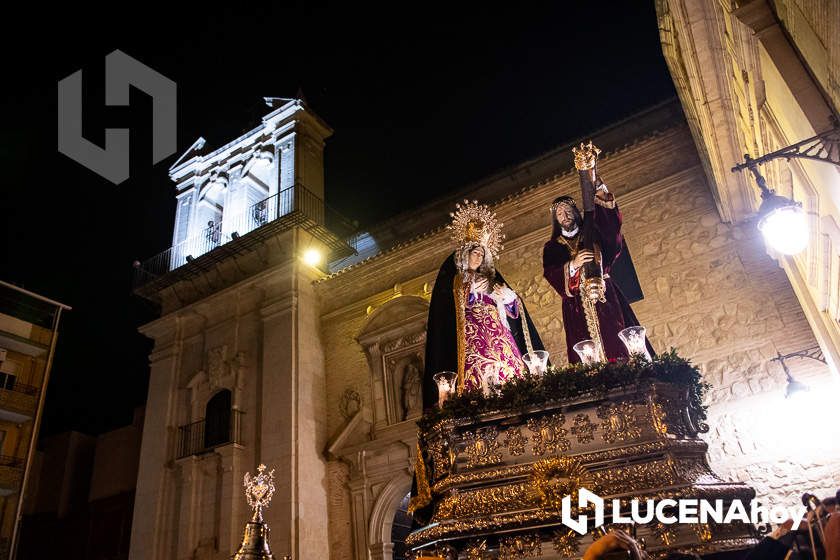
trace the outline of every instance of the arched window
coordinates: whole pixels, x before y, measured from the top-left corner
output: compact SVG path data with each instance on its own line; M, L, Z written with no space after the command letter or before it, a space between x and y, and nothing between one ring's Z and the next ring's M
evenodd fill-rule
M222 444L227 443L231 441L231 392L228 390L222 390L215 394L208 402L206 406L205 414L204 448L210 448Z

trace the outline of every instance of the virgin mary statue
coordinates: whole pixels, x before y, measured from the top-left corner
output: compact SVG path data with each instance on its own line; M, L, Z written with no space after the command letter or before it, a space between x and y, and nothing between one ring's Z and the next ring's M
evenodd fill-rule
M544 350L542 342L520 298L506 283L494 264L502 247L501 224L486 205L480 205L475 201L457 204L448 228L456 247L455 252L446 259L440 268L432 293L428 318L423 391L424 408L431 408L438 400L438 389L432 377L440 371L457 372L456 388L458 392L479 388L488 375L494 382L501 383L524 374L527 369L521 357L532 350Z

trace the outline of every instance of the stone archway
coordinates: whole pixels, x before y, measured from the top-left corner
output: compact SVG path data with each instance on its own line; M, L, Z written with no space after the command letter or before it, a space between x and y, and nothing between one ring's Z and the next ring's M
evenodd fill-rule
M412 478L404 471L395 475L384 487L377 498L370 517L369 532L368 536L370 560L393 560L393 545L391 538L394 518L404 498L411 488Z

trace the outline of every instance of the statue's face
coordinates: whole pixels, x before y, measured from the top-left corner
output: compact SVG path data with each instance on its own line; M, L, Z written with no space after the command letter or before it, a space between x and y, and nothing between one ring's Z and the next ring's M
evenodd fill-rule
M469 261L468 263L469 269L474 271L478 269L481 265L484 259L484 251L482 247L476 247L470 251L469 256Z
M556 217L561 226L568 231L573 229L576 225L574 212L571 206L565 203L560 203L556 209Z

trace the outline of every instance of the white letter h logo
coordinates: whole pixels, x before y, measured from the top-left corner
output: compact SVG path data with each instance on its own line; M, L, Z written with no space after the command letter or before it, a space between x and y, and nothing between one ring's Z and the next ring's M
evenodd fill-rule
M587 505L591 504L595 506L595 521L594 528L603 525L604 521L604 500L592 492L585 488L580 488L578 499L578 509L583 510ZM571 514L571 496L567 496L562 499L562 523L574 531L581 535L585 535L588 530L588 520L586 515L579 515L576 520L572 519Z

